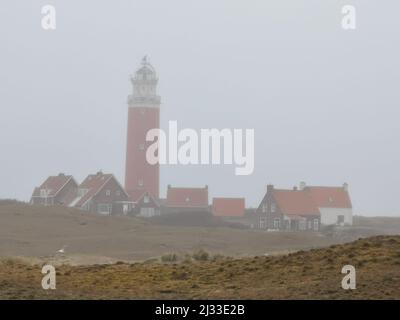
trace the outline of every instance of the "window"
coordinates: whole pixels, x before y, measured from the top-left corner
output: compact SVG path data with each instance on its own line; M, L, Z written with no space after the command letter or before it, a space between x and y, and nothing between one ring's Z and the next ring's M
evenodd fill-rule
M110 191L109 189L105 191L106 196L110 196L111 194L111 189Z
M267 228L267 224L266 217L260 217L259 220L259 228L261 229L265 229Z
M318 219L314 219L314 231L318 231L319 229L319 220Z
M141 186L143 186L143 180L141 179L138 180L138 185Z
M47 197L48 195L48 190L46 189L41 189L40 192L40 196L43 197Z
M144 150L145 148L144 144L139 144L139 150Z
M312 222L310 219L308 222L308 229L310 229L311 231L312 227Z
M115 194L118 198L121 194L121 191L119 190L118 189L115 193Z
M265 213L266 213L266 209L267 207L265 203L262 205L262 212Z
M107 215L111 214L111 204L98 204L98 213L103 214L107 214Z
M274 229L280 229L280 219L274 219Z
M145 203L149 203L150 201L148 196L146 196L148 195L144 196L143 201Z
M303 231L306 230L306 220L304 219L300 220L299 221L299 230Z
M186 203L190 202L190 198L188 196L185 200L185 202L188 202Z
M276 205L273 201L271 204L271 211L272 213L276 212Z
M338 215L337 218L337 224L342 225L340 224L344 224L344 215Z
M129 205L127 204L123 204L123 213L126 214L129 212Z
M151 217L155 215L155 209L153 208L141 208L140 211L140 215L144 217Z

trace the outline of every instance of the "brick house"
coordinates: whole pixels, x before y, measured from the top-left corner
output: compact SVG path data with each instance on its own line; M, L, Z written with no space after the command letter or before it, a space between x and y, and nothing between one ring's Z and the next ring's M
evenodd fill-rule
M296 187L291 190L275 189L273 185L267 185L267 192L265 195L256 211L255 218L256 216L255 227L262 229L284 231L304 231L308 230L313 231L318 231L320 228L320 221L321 217L320 212L309 193L304 190L298 190Z
M97 173L90 175L79 185L75 198L70 202L68 206L78 208L83 210L107 215L116 214L128 214L132 209L132 203L130 200L129 196L115 177L111 174L103 174L101 171Z
M136 190L129 193L130 199L133 205L132 214L142 217L151 217L160 215L160 200L154 198L149 192L142 190Z
M168 185L167 193L167 197L165 201L161 206L161 213L163 214L185 212L209 212L210 210L208 200L208 185L203 188L179 188Z
M66 205L73 199L78 187L78 185L74 178L70 175L66 175L61 173L56 176L51 176L46 179L40 186L35 188L31 198L30 203L34 205Z

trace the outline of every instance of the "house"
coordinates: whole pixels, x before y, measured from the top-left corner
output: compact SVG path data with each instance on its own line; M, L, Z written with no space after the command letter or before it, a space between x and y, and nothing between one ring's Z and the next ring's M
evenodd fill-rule
M151 217L160 215L160 200L153 197L149 192L142 190L136 190L129 193L130 199L133 205L132 214L142 217Z
M73 198L76 193L78 185L74 178L70 175L66 175L61 173L56 176L51 176L46 179L40 186L35 188L31 198L30 203L34 205L66 205Z
M129 196L115 177L111 174L105 174L100 171L95 174L89 175L79 186L75 197L68 205L69 207L73 207L88 211L107 215L116 214L128 214L132 209L132 203L130 200Z
M255 217L256 217L255 225L257 228L270 230L285 231L305 231L307 230L318 231L320 227L320 212L313 200L309 192L302 190L298 190L296 186L291 190L275 189L273 185L267 185L267 192L265 195L256 211Z
M348 190L348 184L344 182L343 186L338 187L316 186L308 186L302 181L299 188L309 193L312 199L319 210L321 215L321 225L353 225L353 215L352 204Z
M167 193L167 197L164 204L161 207L161 214L167 213L194 212L209 212L208 193L208 185L203 188L185 188L173 187L170 185L168 185Z
M215 216L226 218L235 217L243 217L245 213L245 199L243 198L213 198L212 205L212 214Z

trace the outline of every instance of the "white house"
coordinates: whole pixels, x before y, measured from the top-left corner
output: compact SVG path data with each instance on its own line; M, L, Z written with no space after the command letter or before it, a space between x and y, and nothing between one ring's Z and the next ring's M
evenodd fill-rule
M308 191L310 195L320 212L322 225L353 225L353 214L352 205L348 190L348 184L344 183L342 187L309 186L307 186L304 182L300 182L300 190Z

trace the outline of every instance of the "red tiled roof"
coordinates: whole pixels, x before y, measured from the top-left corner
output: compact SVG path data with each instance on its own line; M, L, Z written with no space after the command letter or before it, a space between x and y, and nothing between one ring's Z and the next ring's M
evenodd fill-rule
M168 187L166 203L166 206L173 207L208 207L208 187L202 188L178 188Z
M348 191L341 187L321 187L309 186L305 188L305 191L308 191L310 195L317 207L321 208L352 208L352 205Z
M315 204L308 192L296 190L285 190L275 189L271 192L279 208L283 214L304 216L305 215L319 215L320 213L318 208Z
M218 216L232 216L240 217L244 215L245 209L245 199L243 198L213 198L212 211L213 215Z
M34 196L40 196L40 190L43 189L49 190L47 196L49 197L54 196L63 189L63 188L70 179L73 179L71 175L68 175L60 174L57 176L51 176L46 179L41 185L40 187L36 188L35 189L33 195Z

